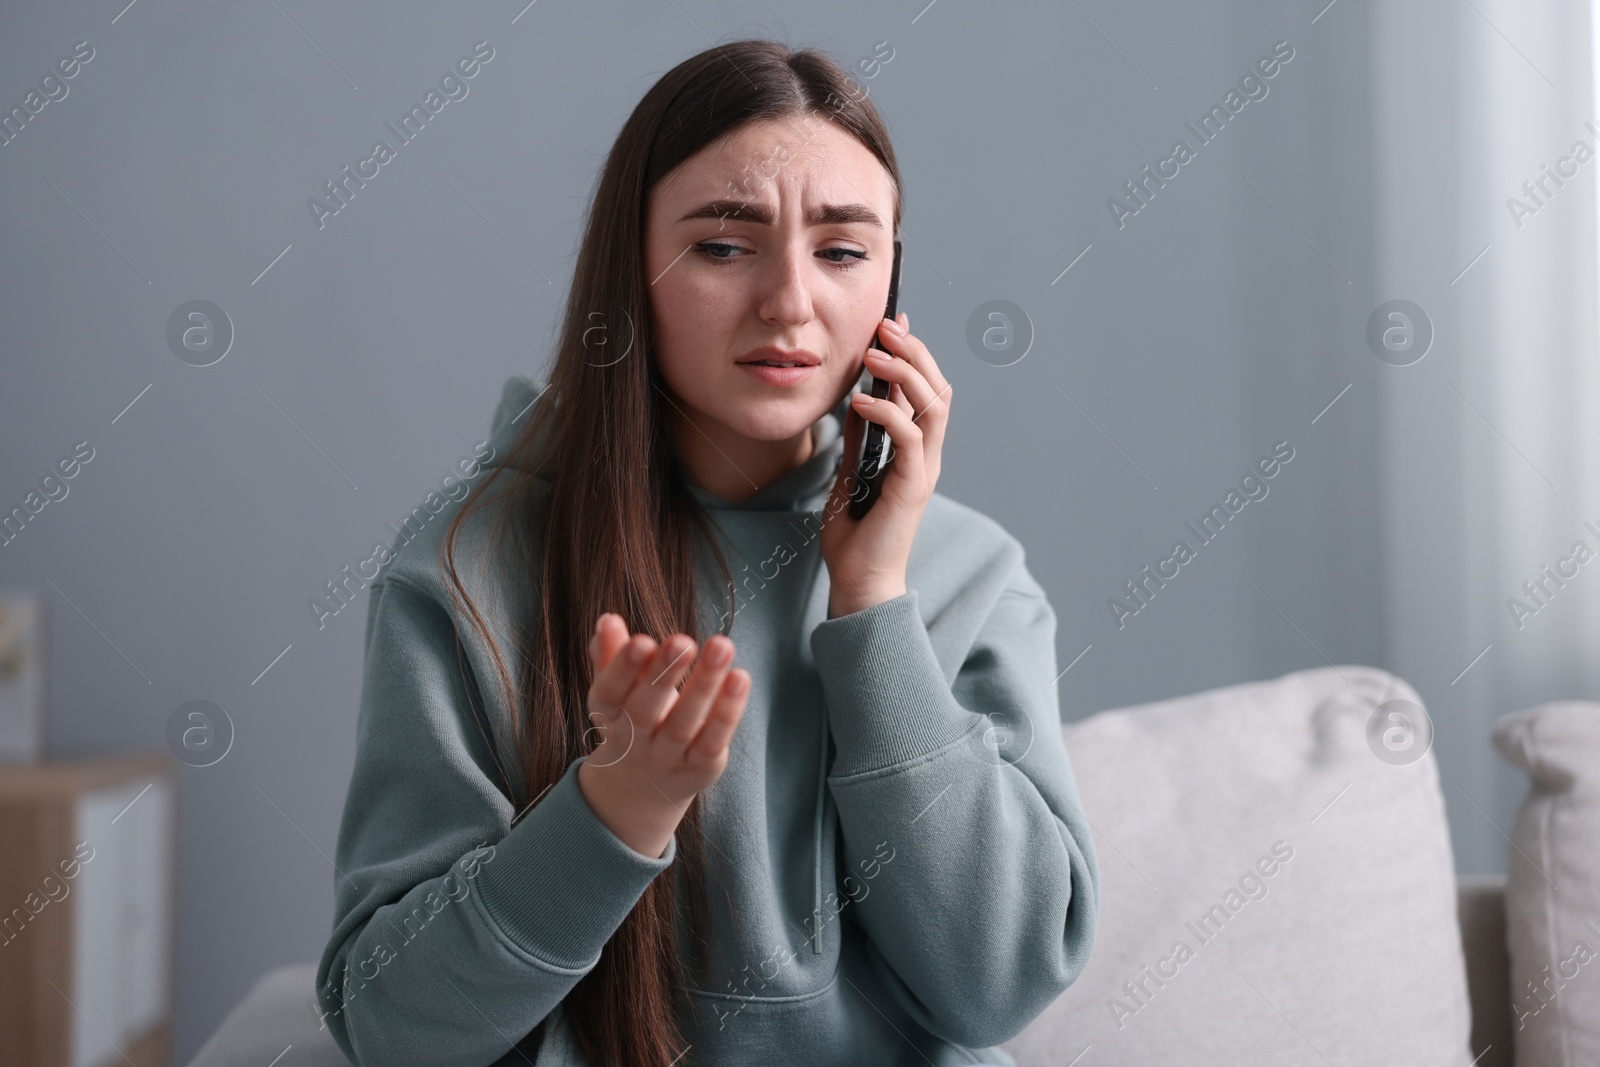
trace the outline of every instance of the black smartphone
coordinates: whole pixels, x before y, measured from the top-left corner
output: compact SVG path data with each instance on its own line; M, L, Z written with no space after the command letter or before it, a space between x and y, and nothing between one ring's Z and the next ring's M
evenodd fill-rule
M857 482L851 493L850 516L855 519L863 517L871 508L881 492L881 480L892 460L888 453L891 442L881 424L867 422L860 455L857 460ZM902 241L895 238L893 260L887 303L884 317L891 320L896 319L902 255ZM870 395L880 400L886 400L890 397L891 383L871 375ZM870 347L886 352L875 328Z

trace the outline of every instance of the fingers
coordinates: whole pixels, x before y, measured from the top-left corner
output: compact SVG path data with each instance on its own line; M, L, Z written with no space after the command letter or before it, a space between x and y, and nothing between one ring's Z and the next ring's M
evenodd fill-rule
M595 671L589 694L589 711L611 717L621 712L636 680L654 659L658 644L647 634L626 635L626 623L613 615L602 627L617 632L591 639L591 647L597 650L611 642L615 642L609 661ZM635 723L649 728L650 723Z
M859 455L867 425L852 402L846 410L843 433L843 455L847 460L841 463L825 510L830 515L838 514L852 495L860 492L857 467L854 458Z
M629 635L626 624L618 615L608 612L601 615L591 636L589 644L589 653L596 675L610 664L619 650L628 643Z
M925 345L910 332L896 336L883 321L879 327L879 334L889 353L869 352L866 358L867 369L878 378L891 382L892 411L883 403L853 402L852 407L868 420L881 423L889 433L896 455L904 455L920 443L920 476L930 485L937 481L953 388L943 377ZM898 421L892 416L907 413L909 424L921 429L920 437L894 431ZM909 319L903 312L899 317L902 327L908 327ZM881 409L883 418L871 413Z
M900 385L915 412L917 422L930 425L946 416L954 390L944 378L927 347L914 335L908 333L897 336L881 321L877 334L888 353L872 349L865 356L865 367L874 376Z
M915 419L916 413L901 386L897 384L891 384L890 399L903 411Z
M893 444L894 458L887 479L896 479L896 471L901 472L900 476L912 478L911 485L922 486L927 462L925 454L925 435L920 423L913 421L913 416L891 401L885 400L873 400L865 394L858 394L852 405L865 419L883 425Z
M709 639L688 681L672 706L656 728L656 736L683 748L692 741L702 725L733 661L735 649L731 640L720 634Z
M726 752L742 717L751 686L749 673L736 667L726 675L709 714L699 732L685 752L685 759L692 763L714 762Z
M659 647L634 680L633 686L622 702L632 721L647 733L654 732L662 716L678 695L677 686L694 663L696 644L687 634L675 634Z
M679 632L659 646L648 634L629 634L622 618L610 613L602 616L589 643L591 656L597 665L588 700L591 714L612 718L624 712L642 742L646 737L668 743L679 758L705 760L722 756L739 722L750 687L750 676L746 671L732 667L735 647L726 636L714 634L697 660L695 641ZM690 677L680 693L678 687L687 673Z

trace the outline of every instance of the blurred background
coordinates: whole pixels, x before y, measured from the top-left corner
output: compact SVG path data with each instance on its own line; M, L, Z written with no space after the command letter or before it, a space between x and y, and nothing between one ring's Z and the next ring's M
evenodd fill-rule
M827 50L867 88L888 121L905 176L903 308L957 390L939 490L999 520L1022 541L1056 612L1063 718L1334 664L1374 664L1411 682L1431 715L1458 871L1505 871L1509 822L1525 787L1487 743L1493 717L1547 699L1600 697L1600 484L1597 480L1595 38L1589 7L1472 0L1150 3L596 3L318 4L287 0L228 5L112 3L10 6L0 15L0 346L0 573L12 646L1 733L10 761L68 761L154 751L177 756L174 1054L184 1063L266 968L319 956L332 924L334 846L354 749L366 597L331 615L312 607L481 442L507 376L542 377L596 173L623 120L656 77L709 44L758 35ZM1293 456L1165 586L1142 603L1128 590L1274 449ZM408 142L389 130L467 56L480 63ZM342 204L329 189L382 138L396 153Z

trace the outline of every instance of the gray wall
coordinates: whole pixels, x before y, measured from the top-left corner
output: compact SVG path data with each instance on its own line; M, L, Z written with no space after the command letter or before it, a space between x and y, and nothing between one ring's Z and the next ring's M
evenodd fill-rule
M1060 666L1092 646L1059 684L1065 717L1337 662L1391 666L1385 629L1378 364L1362 340L1366 316L1387 294L1376 285L1368 7L1253 3L932 5L570 4L315 5L298 0L224 7L145 0L131 7L7 9L0 19L0 103L9 107L79 39L95 56L0 156L0 315L6 325L0 395L0 497L9 507L74 441L89 439L97 457L0 557L0 582L43 588L54 611L51 755L161 746L169 714L185 700L212 699L230 713L238 738L224 762L181 773L178 1056L185 1061L264 968L317 957L331 926L332 854L353 751L365 608L316 625L305 601L371 548L481 437L505 376L542 368L596 169L626 114L655 77L711 41L761 34L824 47L850 65L887 40L895 56L868 84L890 122L906 177L904 308L959 391L939 489L994 516L1020 538L1058 613ZM1105 603L1281 439L1296 451L1270 489L1120 631ZM469 88L320 230L306 204L479 39L495 51ZM1159 157L1279 39L1296 54L1255 101L1120 230L1105 201ZM227 358L202 369L177 360L165 341L169 314L196 297L222 305L238 331ZM978 360L964 342L969 313L995 297L1021 305L1037 334L1026 359L1003 369ZM1463 868L1503 869L1503 843L1486 824L1455 829ZM1444 49L1419 27L1415 48ZM1413 679L1429 702L1449 693Z

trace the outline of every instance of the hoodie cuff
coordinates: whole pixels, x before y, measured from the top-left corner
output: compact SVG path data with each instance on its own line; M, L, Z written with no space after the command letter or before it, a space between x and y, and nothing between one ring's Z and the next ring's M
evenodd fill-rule
M483 909L513 943L527 953L557 968L581 970L594 966L604 946L656 876L672 864L676 851L675 834L660 859L641 855L614 835L591 809L578 786L577 771L587 756L578 758L517 825L495 845L495 863L483 867L478 879Z
M830 724L839 751L830 776L836 779L895 766L918 758L946 746L973 730L982 717L962 707L953 695L932 646L919 610L915 589L865 609L818 623L809 640L822 683Z

